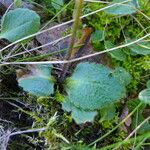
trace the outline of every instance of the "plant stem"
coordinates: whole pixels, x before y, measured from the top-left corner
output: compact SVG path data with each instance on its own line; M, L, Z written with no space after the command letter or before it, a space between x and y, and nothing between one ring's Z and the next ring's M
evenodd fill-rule
M74 46L76 38L77 31L79 26L81 13L82 9L83 3L84 0L75 0L75 4L74 13L73 12L74 17L72 18L74 18L74 22L72 30L72 34L70 43L68 51L66 55L66 58L64 59L69 60L73 57L71 56L75 57L72 55L74 51ZM68 69L70 65L69 63L65 64L64 64L63 68L63 72L61 77L61 81L63 81L63 80L66 75Z

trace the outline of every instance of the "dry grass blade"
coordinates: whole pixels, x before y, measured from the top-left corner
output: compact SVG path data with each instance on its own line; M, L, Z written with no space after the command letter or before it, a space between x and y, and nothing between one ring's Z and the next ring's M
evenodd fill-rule
M70 63L82 60L87 58L94 57L94 56L102 54L108 52L116 50L122 48L126 47L139 42L140 41L150 36L150 32L149 34L147 34L144 36L132 42L130 42L126 44L121 45L119 46L104 50L104 51L99 52L92 54L77 58L69 60L59 61L52 61L36 62L1 62L0 66L5 65L17 65L26 64L24 65L31 64L61 64Z
M0 126L0 150L6 150L7 148L7 147L9 140L11 132L10 130L5 131L2 126L1 128Z

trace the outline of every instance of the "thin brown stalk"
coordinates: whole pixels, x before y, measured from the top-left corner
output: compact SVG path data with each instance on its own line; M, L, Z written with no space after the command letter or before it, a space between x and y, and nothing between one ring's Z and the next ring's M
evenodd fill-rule
M70 44L68 51L66 55L66 58L64 59L69 60L71 59L73 55L72 55L74 52L74 46L76 38L77 32L79 26L81 13L84 0L77 0L75 1L74 16L74 22L72 30L72 34ZM68 69L70 65L70 63L66 63L68 64L64 64L63 68L63 72L61 77L61 81L63 80L66 75Z

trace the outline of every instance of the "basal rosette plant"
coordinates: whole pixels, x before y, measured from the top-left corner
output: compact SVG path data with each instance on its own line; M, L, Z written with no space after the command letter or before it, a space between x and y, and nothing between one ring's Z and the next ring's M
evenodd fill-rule
M64 94L64 100L62 103L62 108L68 112L72 112L72 116L78 124L83 123L87 121L93 121L97 113L97 110L104 108L108 105L118 101L125 97L126 93L126 89L125 86L129 84L131 79L130 74L126 72L123 68L119 67L114 70L112 70L100 64L84 62L85 63L79 63L76 67L72 76L66 79L65 82L64 88L67 94ZM33 67L30 67L30 72L22 76L18 77L18 81L20 86L26 91L34 95L39 96L48 96L54 93L54 81L55 83L54 77L51 76L51 65L37 65Z

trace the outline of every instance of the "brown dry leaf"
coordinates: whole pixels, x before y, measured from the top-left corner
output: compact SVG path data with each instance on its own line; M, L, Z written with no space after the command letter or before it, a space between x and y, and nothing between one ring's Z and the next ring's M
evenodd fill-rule
M128 131L128 129L130 126L132 122L132 120L130 116L127 120L126 118L126 120L122 126L121 127L122 130L126 132ZM127 117L129 113L129 110L127 106L125 104L125 106L120 117L120 119L121 121Z
M82 45L82 44L84 45L80 47L76 55L76 58L81 57L87 55L89 55L95 53L95 51L91 43L90 37L92 32L92 29L87 27L88 28L85 28L81 30L82 34L81 38L77 41L75 45ZM86 61L98 63L111 67L111 59L106 55L108 54L102 54L100 55L99 55L89 58L79 61L81 62Z
M23 69L20 69L16 70L16 73L17 79L25 77L29 75L32 75L37 74L37 69L35 65L25 65L27 66Z
M45 32L37 36L36 37L37 41L42 45L49 43L63 37L63 36L65 32L70 26L69 25L66 25L59 27L55 29ZM42 54L47 54L61 50L66 49L69 47L70 38L68 38L63 40L62 40L59 42L53 45L49 45L45 47L42 48L42 51L39 52ZM53 23L47 26L46 27L45 29L51 28L53 26L57 25L57 23Z
M90 37L92 30L92 29L87 27L81 30L82 35L80 39L76 41L75 46L81 46L81 47L80 48L76 48L75 53L77 52L76 57L80 57L91 54L95 53L95 52L92 46L90 41ZM71 25L65 25L52 30L46 32L41 34L36 37L37 41L42 45L49 43L62 37L63 37L64 33L69 29ZM67 38L59 42L54 45L50 45L42 48L42 51L39 51L41 55L42 54L48 54L54 52L60 51L61 50L66 49L69 47L70 39L71 38ZM111 66L110 60L107 56L106 54L102 54L94 57L83 60L81 61L88 61L92 62L101 63L106 65ZM45 29L51 28L52 26L57 25L57 23L53 23L46 27ZM62 54L57 57L59 59L63 59L65 53ZM80 45L84 45L82 46Z
M129 110L127 106L125 106L120 117L120 121L121 120L125 119L128 115L129 114ZM125 122L125 125L129 127L130 126L132 121L130 116Z
M82 49L86 44L88 44L90 36L92 32L92 28L87 27L85 28L80 31L82 35L81 36L79 40L77 40L74 47L77 47L75 48L74 49L72 53L71 58L74 58L76 56L77 57L81 56L81 54L82 52L83 54Z

